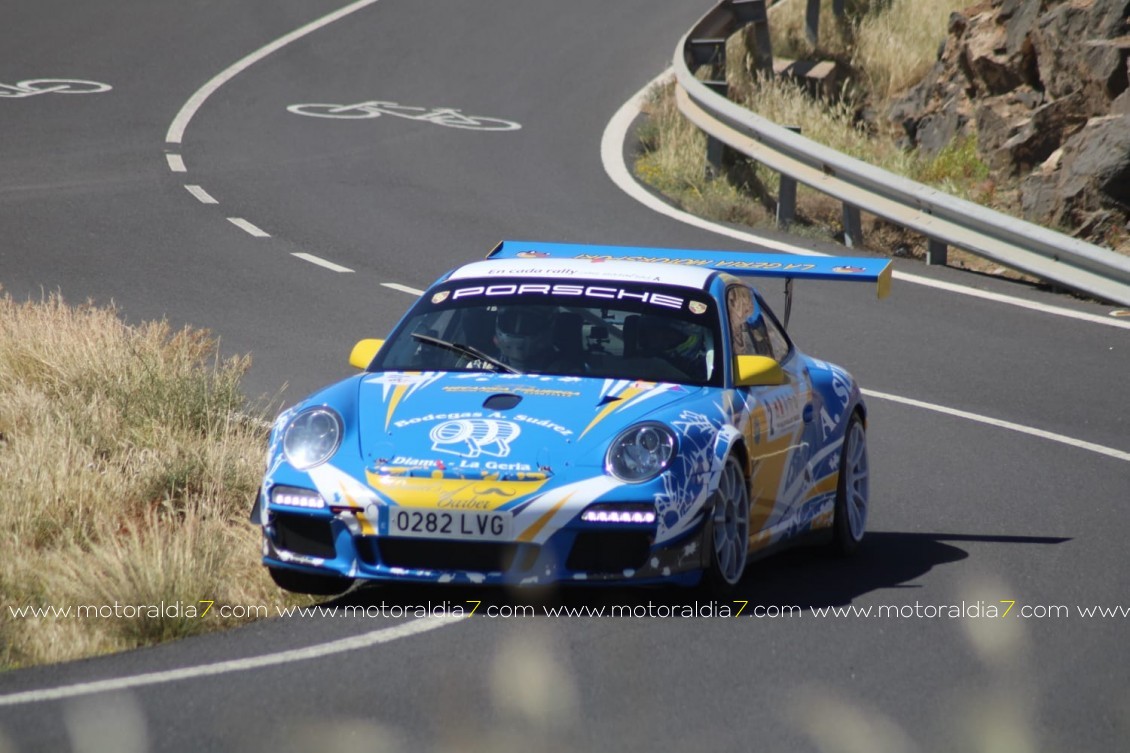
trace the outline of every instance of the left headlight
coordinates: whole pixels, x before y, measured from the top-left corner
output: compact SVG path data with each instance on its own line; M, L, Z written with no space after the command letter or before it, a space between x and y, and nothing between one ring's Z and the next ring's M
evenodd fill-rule
M605 468L608 473L619 479L628 483L638 483L648 481L656 477L668 467L676 452L676 440L672 431L664 425L656 422L647 422L635 425L622 432L613 440L606 454Z
M297 470L305 470L324 463L335 453L340 444L342 433L342 421L338 413L327 407L318 407L303 411L291 420L285 431L283 442L283 450L287 460Z

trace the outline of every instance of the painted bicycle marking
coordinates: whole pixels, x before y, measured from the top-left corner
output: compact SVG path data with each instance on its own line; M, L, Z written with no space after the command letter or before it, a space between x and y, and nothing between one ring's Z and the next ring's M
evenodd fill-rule
M13 85L0 83L0 98L17 98L28 97L43 94L86 94L107 92L112 89L111 85L95 81L64 79L32 79L19 82Z
M314 103L289 105L286 109L292 113L314 117L341 119L355 119L376 118L382 115L388 115L455 128L490 131L509 131L521 129L521 125L515 122L497 118L465 115L457 108L428 108L403 105L390 101L367 101L348 105Z

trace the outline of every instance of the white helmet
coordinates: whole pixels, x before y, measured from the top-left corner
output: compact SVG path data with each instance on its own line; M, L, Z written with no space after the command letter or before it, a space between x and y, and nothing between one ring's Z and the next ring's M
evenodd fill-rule
M540 306L509 306L498 309L495 324L495 342L503 358L508 364L523 370L545 365L545 357L552 349L552 343L554 312L551 308Z

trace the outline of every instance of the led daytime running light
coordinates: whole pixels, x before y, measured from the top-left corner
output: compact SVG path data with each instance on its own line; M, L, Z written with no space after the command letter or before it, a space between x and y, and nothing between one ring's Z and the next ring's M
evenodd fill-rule
M614 507L593 507L584 511L581 517L584 522L595 523L629 524L646 525L654 524L656 520L656 514L653 510L631 509L618 509Z
M326 505L321 495L316 492L307 490L283 488L276 488L271 495L272 505L313 509L323 509Z

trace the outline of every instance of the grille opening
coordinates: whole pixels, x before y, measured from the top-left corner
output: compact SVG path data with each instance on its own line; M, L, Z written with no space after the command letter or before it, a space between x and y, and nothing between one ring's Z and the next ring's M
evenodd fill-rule
M577 535L566 563L567 567L572 570L599 573L619 573L628 569L638 569L646 563L651 544L651 535L645 532L629 531L583 531Z
M377 540L375 544L380 560L387 566L415 569L468 570L480 572L504 572L510 570L517 558L522 567L528 562L532 564L537 555L537 546L507 543L447 541L411 538L388 537Z
M358 536L354 540L354 544L358 559L367 566L376 566L379 560L377 546L370 537Z
M327 559L336 558L336 553L330 520L301 514L274 512L273 517L273 524L275 532L274 541L279 548L299 554Z

